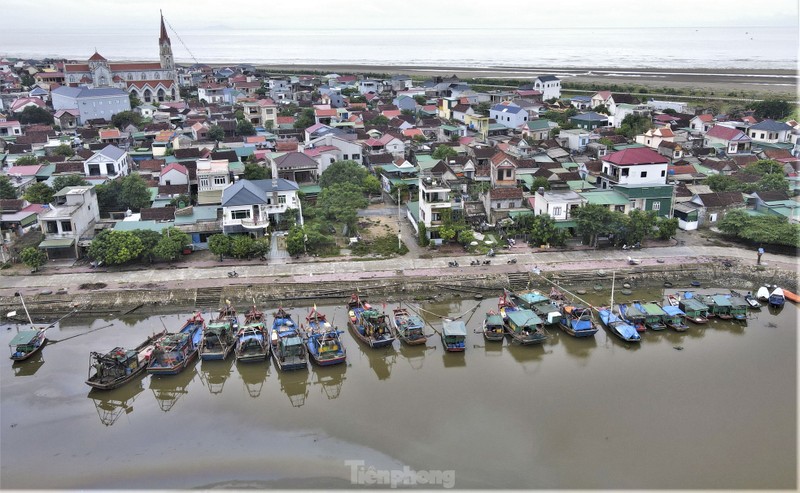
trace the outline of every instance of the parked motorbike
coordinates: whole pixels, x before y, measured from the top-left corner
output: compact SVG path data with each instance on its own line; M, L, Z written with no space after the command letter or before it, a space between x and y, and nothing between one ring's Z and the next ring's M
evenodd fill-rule
M458 267L459 265L457 261L449 261L448 264L449 267Z
M495 255L495 253L493 249L491 249L487 252L487 256L492 257L496 256Z
M477 266L481 265L481 261L477 259L476 260L472 260L470 263L471 266Z
M634 243L636 244L630 245L624 244L622 247L623 250L627 250L640 249L641 247L641 243L639 242Z
M485 260L481 263L484 265L489 265L491 261L489 260Z
M229 271L227 274L229 278L231 278L238 277L238 273L234 270L235 271Z
M508 259L507 264L515 264L517 263L517 259L515 258L513 258L509 260Z

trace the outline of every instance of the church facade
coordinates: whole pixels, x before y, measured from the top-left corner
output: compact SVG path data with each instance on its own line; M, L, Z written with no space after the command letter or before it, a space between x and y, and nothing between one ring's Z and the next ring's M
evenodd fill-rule
M177 73L172 52L170 39L167 33L162 14L161 21L159 42L160 54L160 62L112 63L96 52L89 58L85 64L65 64L64 69L65 84L72 87L87 86L92 88L107 87L119 88L136 95L142 102L151 103L165 101L180 101L180 96Z

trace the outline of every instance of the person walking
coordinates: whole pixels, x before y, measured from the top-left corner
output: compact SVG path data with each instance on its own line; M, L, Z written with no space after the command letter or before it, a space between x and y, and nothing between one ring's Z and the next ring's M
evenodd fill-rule
M761 247L759 247L757 253L757 265L761 265L761 260L762 256L764 253L764 249Z

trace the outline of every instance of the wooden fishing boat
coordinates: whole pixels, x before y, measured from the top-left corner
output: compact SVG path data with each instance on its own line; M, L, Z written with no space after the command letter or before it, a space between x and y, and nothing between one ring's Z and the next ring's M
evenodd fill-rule
M686 315L686 319L696 324L704 324L708 322L708 306L693 297L685 298L680 300L679 307Z
M552 326L557 325L561 322L562 314L560 310L559 305L548 296L546 296L540 292L534 291L518 293L510 293L511 298L518 307L530 309L541 318L545 326Z
M204 329L202 338L199 347L199 353L201 360L225 360L234 349L237 341L236 335L239 329L238 317L235 310L228 301L220 311L217 317L208 323Z
M666 314L660 305L654 302L648 303L635 303L636 306L645 313L645 324L647 328L657 331L666 329L666 325L664 322Z
M679 307L668 305L666 306L661 306L666 315L664 322L666 326L678 332L684 332L690 327L684 323L686 315Z
M641 337L640 335L634 326L627 323L621 318L618 315L614 314L610 308L599 308L598 313L599 317L603 325L613 334L624 341L629 342L641 342Z
M511 339L513 343L524 345L541 344L547 339L542 320L531 310L527 309L518 309L513 311L507 312L507 318L505 319L506 333Z
M9 344L11 352L10 359L17 361L23 361L29 358L38 352L46 345L47 341L46 332L47 328L36 328L29 330L21 330L16 334Z
M282 308L279 308L273 315L274 318L270 338L271 355L274 362L279 370L286 371L302 369L307 369L307 360L306 349L300 332L292 319Z
M484 339L488 341L502 341L505 336L505 325L502 316L490 310L486 315L483 321L482 330Z
M147 367L147 373L161 375L172 375L180 373L192 362L198 352L198 348L203 332L205 322L201 314L197 313L188 319L178 333L167 333L156 343Z
M392 310L392 318L389 319L395 335L401 341L409 345L416 345L425 344L427 340L427 336L424 332L424 321L419 317L410 313L406 308L399 307Z
M244 321L236 335L236 344L234 352L237 361L242 362L247 362L264 361L267 357L269 353L269 346L266 328L266 316L253 305L250 310L245 314Z
M387 315L379 312L371 307L368 303L362 301L357 294L353 294L347 304L348 316L348 325L352 332L358 339L372 348L379 348L392 345L395 339L388 325Z
M785 298L786 299L795 303L798 303L800 300L800 296L784 288L782 288L783 293Z
M554 286L552 286L550 291L549 296L550 299L559 303L566 302L567 300L566 296L558 289Z
M453 320L445 319L443 322L443 326L441 336L445 351L452 352L464 352L466 345L466 326L464 322L460 320Z
M646 329L645 321L646 317L646 313L635 305L634 303L619 303L617 306L617 310L621 318L627 323L635 327L638 332L644 332Z
M731 304L728 298L723 295L707 295L697 294L693 296L708 306L709 312L709 316L713 316L723 320L730 320L734 317L731 313Z
M756 295L756 299L759 301L764 301L764 302L768 301L770 294L770 290L768 286L761 286L757 291Z
M732 290L729 295L722 295L727 298L731 305L730 312L733 318L739 321L743 321L747 320L748 309L749 305L743 296Z
M341 331L327 321L326 316L317 310L315 305L306 318L306 325L301 327L305 332L307 350L313 362L321 366L329 366L346 362L346 352L343 344L340 338Z
M498 311L504 321L507 321L507 317L510 312L518 310L519 308L512 299L508 290L504 289L502 295L498 299Z
M566 333L574 337L591 337L599 330L593 320L591 308L585 306L580 304L568 303L561 306L562 317L559 326Z
M782 307L785 303L785 294L782 288L775 288L770 294L768 300L768 304L773 307Z
M751 309L756 310L760 310L762 307L761 303L759 303L754 295L750 292L748 292L744 295L739 294L735 291L731 290L731 295L741 296L746 302Z
M679 296L678 296L670 294L666 296L668 297L667 298L669 305L677 307L679 306L680 300Z
M90 363L89 376L85 383L94 389L103 390L109 390L117 388L132 380L143 373L147 368L149 360L157 342L166 334L166 329L152 335L134 349L126 349L117 347L106 353L90 352Z

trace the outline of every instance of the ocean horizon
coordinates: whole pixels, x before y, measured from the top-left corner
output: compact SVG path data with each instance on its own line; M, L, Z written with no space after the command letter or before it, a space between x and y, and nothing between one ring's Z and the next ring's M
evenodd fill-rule
M307 29L210 29L169 32L176 62L187 65L196 62L217 64L332 65L492 68L517 68L529 66L540 68L582 67L666 69L683 69L798 70L798 28L792 27L574 28L532 27L503 29L477 28ZM110 60L158 60L158 29L138 29L125 32L52 30L37 32L35 28L17 29L11 27L0 32L0 57L29 58L63 58L84 61L96 51Z

